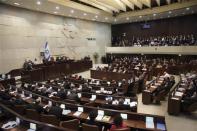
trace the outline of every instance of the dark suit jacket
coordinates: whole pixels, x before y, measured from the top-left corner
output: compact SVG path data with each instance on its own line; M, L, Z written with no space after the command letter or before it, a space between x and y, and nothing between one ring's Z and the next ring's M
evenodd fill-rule
M61 118L63 109L57 106L52 106L49 111L49 115L50 114L57 116L59 118Z
M37 111L39 113L45 112L44 111L44 110L41 106L37 104L32 103L26 106L28 107L25 108L29 109L33 109Z

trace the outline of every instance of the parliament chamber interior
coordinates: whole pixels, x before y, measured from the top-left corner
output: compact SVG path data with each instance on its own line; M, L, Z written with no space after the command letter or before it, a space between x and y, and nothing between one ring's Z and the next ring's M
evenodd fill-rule
M0 131L197 131L197 0L0 0Z

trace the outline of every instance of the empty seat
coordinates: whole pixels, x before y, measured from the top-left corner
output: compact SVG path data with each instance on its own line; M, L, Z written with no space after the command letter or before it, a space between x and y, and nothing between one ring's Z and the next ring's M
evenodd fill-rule
M83 123L82 126L82 131L99 131L99 130L98 126L94 125L91 125Z
M40 121L40 115L36 110L32 109L26 109L26 117L33 120Z
M56 116L54 115L47 115L41 114L40 119L40 121L46 123L54 125L59 126L59 122L60 123Z
M71 129L75 131L78 131L79 127L79 123L80 123L78 119L72 119L74 120L62 121L60 123L60 127Z
M25 111L25 105L15 105L15 108L14 108L16 112L20 114L20 115L24 115Z

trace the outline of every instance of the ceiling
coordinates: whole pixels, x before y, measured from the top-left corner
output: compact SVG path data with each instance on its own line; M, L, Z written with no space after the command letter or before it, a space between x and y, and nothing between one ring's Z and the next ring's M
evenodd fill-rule
M69 17L88 20L108 23L115 24L127 23L143 21L147 21L151 20L168 18L197 13L197 0L0 0L0 2L14 6L28 9L36 11L43 12L55 15L59 15Z

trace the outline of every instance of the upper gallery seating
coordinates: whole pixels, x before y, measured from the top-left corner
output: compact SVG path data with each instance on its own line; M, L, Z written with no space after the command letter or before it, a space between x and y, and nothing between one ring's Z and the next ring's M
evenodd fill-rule
M121 36L113 38L112 41L112 46L117 46L121 47L132 46L136 47L149 46L192 46L197 45L197 40L196 36L192 34L187 34L189 35L179 35L163 36L159 36L143 37L135 37L133 36L132 38L128 39L125 37L121 37Z

